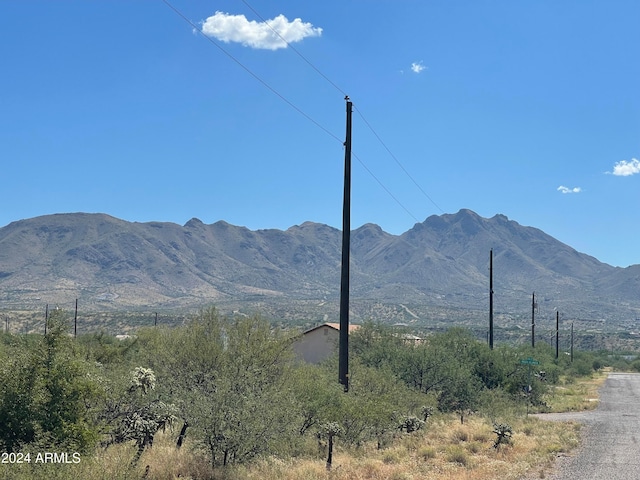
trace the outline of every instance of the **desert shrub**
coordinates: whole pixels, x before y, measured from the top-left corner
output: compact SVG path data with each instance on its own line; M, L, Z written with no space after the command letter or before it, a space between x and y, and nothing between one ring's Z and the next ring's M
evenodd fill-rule
M462 442L466 442L470 439L469 438L468 432L462 429L455 429L453 433L453 440L458 443Z
M469 466L470 462L469 456L464 448L457 446L452 446L447 450L445 458L448 462L452 463L456 463L463 466Z
M69 329L65 314L62 310L54 310L48 319L46 336L17 336L14 345L0 366L0 444L0 450L10 452L24 450L28 444L40 445L50 450L57 448L86 452L94 446L98 438L98 427L93 418L94 408L99 396L99 389L92 374L92 366L81 358L72 340L67 334Z
M480 452L481 448L481 447L480 443L476 442L471 442L466 445L466 447L467 451L473 454Z
M382 459L383 463L388 464L396 464L401 463L402 459L402 457L400 453L396 450L392 450L384 452Z
M427 460L435 458L437 454L435 448L431 447L424 446L419 448L417 452L417 456L423 460Z

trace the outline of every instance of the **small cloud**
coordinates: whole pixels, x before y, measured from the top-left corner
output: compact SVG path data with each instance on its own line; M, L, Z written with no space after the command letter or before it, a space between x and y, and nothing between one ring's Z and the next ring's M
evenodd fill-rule
M263 49L276 50L282 48L286 48L288 44L298 42L308 37L321 36L322 28L315 27L310 23L304 23L299 17L290 22L283 14L265 22L250 21L243 15L234 15L217 11L214 15L207 18L202 25L202 33L226 43L234 42L257 49Z
M573 193L579 193L583 190L579 187L577 187L571 188L560 185L557 189L557 191L559 191L564 194Z
M413 62L411 65L411 69L414 73L418 74L420 73L428 67L426 67L424 66L422 61L418 62Z
M611 173L616 176L629 176L640 173L640 161L634 158L629 161L623 160L614 164L613 172L606 172Z

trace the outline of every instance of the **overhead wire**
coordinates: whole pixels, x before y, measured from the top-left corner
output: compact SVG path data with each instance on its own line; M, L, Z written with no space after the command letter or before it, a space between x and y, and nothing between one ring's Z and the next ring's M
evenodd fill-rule
M314 119L279 92L230 53L226 50L210 37L206 35L187 17L167 0L161 0L204 38L212 44L238 65L266 88L286 103L292 108L327 134L341 143L344 141Z
M355 157L362 166L387 193L400 207L406 211L408 215L414 219L416 223L420 223L420 220L406 207L400 202L382 182L366 165L353 151L351 153L353 157Z
M248 8L286 44L293 51L306 63L324 79L338 91L345 96L348 94L338 85L334 82L317 67L313 63L288 41L275 29L271 25L260 13L249 4L247 0L241 0L244 5ZM361 110L354 103L354 107L362 119L365 124L383 147L401 169L427 199L439 210L443 213L445 212L425 191L394 154L367 120ZM367 170L371 175L371 172L368 168ZM389 193L388 189L384 189Z
M192 21L177 8L167 0L161 0L166 5L204 38L217 48L261 84L288 105L331 137L344 145L344 141L313 118L279 92L214 40L202 32L194 22ZM323 78L341 93L348 97L343 90L326 76L320 70L285 39L274 29L269 24L259 13L244 0L241 1L249 8L270 28L297 54ZM420 221L411 212L383 183L366 165L353 151L352 154L369 174L405 212L417 222ZM385 147L388 152L391 153L363 116L361 112L356 109L367 125L374 133L376 137ZM391 154L398 164L400 162ZM409 173L400 165L405 173ZM426 194L420 187L421 191Z
M277 30L273 28L265 18L258 12L245 0L241 0L256 16L278 36L282 41L314 70L324 79L345 97L349 95L335 83L318 68L309 60L296 48L281 35Z
M445 213L441 207L431 198L419 184L415 179L407 170L393 153L378 134L373 128L367 120L359 109L356 106L355 109L358 113L365 124L370 129L373 134L388 153L407 176L415 185L430 202L439 210L443 213Z

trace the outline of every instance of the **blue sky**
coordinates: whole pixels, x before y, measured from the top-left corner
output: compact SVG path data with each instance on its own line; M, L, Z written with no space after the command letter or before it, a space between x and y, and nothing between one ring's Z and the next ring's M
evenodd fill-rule
M101 212L129 221L165 221L183 224L194 216L209 224L221 220L253 229L286 228L309 220L341 227L346 93L354 103L352 228L371 222L396 235L429 217L468 208L487 218L501 213L523 225L537 227L561 241L604 262L622 267L640 263L640 87L640 43L637 38L640 3L634 0L441 1L407 0L333 1L199 0L19 1L0 2L0 148L2 205L0 227L16 220L54 213Z

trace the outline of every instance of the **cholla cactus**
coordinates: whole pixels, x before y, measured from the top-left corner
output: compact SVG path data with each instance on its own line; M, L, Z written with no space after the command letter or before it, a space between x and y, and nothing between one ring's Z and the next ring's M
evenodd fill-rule
M420 429L424 426L425 422L415 416L411 416L407 415L402 417L400 423L398 427L401 431L406 431L407 433L411 433L416 431Z
M155 418L149 415L149 412L142 411L140 412L132 412L129 416L124 419L122 437L128 440L135 440L138 445L147 445L152 437L158 429L158 424Z
M425 423L428 419L428 418L432 416L434 412L434 407L425 405L421 408L421 412L423 416L423 420Z
M155 435L161 429L164 431L167 426L171 427L176 419L177 409L174 404L169 404L159 401L155 401L150 404L137 409L128 413L122 420L114 435L114 443L120 443L132 440L136 442L138 449L133 461L134 464L138 461L145 448L152 447Z
M340 436L344 433L344 429L336 422L328 422L320 425L319 430L317 435L319 440L324 437L326 437L328 441L328 455L326 463L326 469L331 470L332 463L333 447L334 437Z
M332 437L339 436L344 433L344 429L336 422L328 422L323 424L319 428L319 435L323 437Z
M509 444L513 433L512 427L508 424L498 424L494 423L493 427L493 431L497 436L495 441L493 447L497 449L501 444Z
M156 378L154 372L150 369L142 367L136 367L131 374L131 383L130 390L136 390L140 389L144 394L146 394L151 390L155 388L156 382Z

